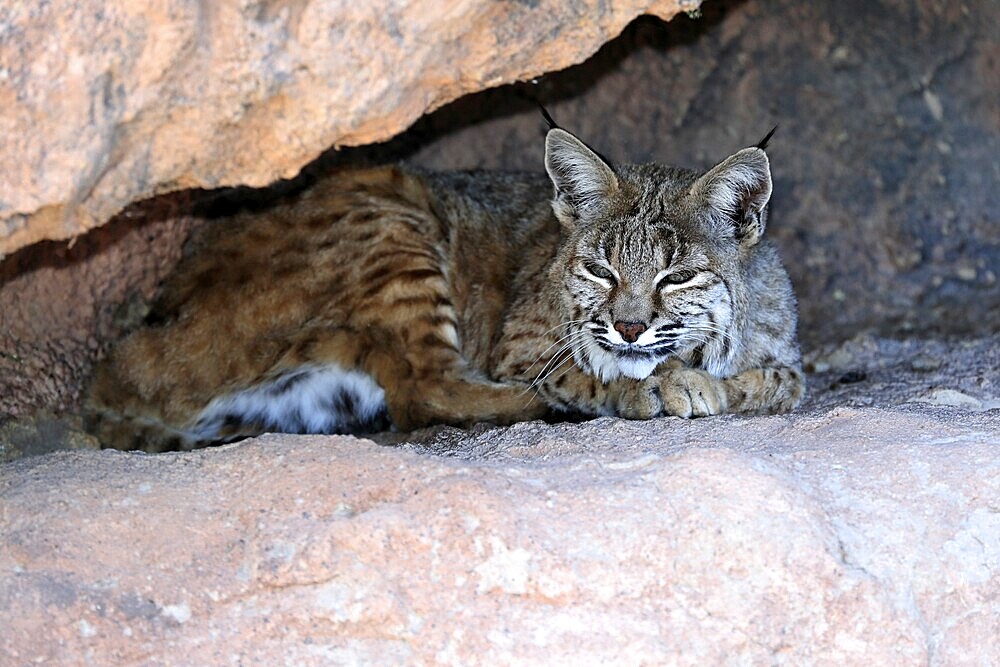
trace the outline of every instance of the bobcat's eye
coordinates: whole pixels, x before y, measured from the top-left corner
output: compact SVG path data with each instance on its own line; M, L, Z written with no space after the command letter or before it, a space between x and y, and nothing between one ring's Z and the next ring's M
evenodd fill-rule
M617 282L615 276L609 268L599 264L591 262L584 263L584 269L595 277L600 279L607 280L613 283Z
M659 278L656 285L657 289L662 289L667 285L680 285L689 282L697 275L696 271L689 270L670 273Z

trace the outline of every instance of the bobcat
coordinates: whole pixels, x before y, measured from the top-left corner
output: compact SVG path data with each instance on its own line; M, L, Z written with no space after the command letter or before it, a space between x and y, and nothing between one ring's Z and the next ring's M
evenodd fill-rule
M432 173L403 165L338 171L292 199L261 213L244 213L208 224L191 240L176 271L167 279L144 327L129 335L96 369L86 401L89 426L107 447L156 451L191 447L274 431L305 433L364 433L391 428L406 430L436 423L512 422L566 413L645 419L665 415L696 417L726 413L776 413L791 410L803 396L794 295L775 249L762 239L772 186L765 142L739 151L704 173L654 164L612 166L575 136L552 124L545 138L545 175L490 173Z

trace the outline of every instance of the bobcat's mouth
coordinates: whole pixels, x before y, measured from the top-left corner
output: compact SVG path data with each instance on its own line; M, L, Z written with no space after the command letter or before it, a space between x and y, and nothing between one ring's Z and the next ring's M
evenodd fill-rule
M661 344L653 346L641 346L634 344L614 344L595 336L594 340L604 356L603 363L598 362L595 366L601 369L600 376L610 378L620 375L634 379L641 380L649 377L658 365L672 353L674 345L666 344Z
M632 345L616 346L612 351L620 359L647 359L655 357L660 357L665 355L661 348L653 350Z
M643 346L635 344L616 344L610 343L595 336L595 340L600 347L613 354L620 359L637 359L664 358L672 352L674 347L672 344L661 344L650 346Z

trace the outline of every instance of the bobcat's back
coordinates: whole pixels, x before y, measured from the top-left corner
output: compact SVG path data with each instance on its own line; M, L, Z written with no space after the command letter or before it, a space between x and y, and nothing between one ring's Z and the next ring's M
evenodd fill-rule
M404 408L391 416L386 395L397 405L431 387L442 374L487 373L488 356L509 300L507 289L524 263L523 244L540 234L551 238L554 229L544 201L544 179L505 176L503 195L469 174L431 175L399 167L339 172L287 202L266 210L210 222L188 243L183 260L162 287L145 326L124 340L96 370L86 402L92 427L105 442L122 448L171 449L270 431L321 433L364 433L414 421Z

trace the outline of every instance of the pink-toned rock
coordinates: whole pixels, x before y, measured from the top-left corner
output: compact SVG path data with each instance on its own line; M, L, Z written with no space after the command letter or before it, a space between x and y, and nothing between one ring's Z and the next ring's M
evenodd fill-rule
M130 202L176 189L244 184L259 186L296 173L304 164L332 145L359 145L391 137L426 112L464 94L556 70L584 60L639 14L652 13L667 19L683 9L696 9L700 0L543 0L507 3L490 0L324 2L319 0L195 2L84 0L74 4L17 2L0 12L0 184L0 256L37 240L68 238L103 223Z
M580 425L527 424L467 434L444 432L420 446L384 447L352 438L273 436L197 453L151 456L117 453L62 453L0 466L0 663L96 664L709 664L998 664L1000 573L1000 416L920 407L920 411L840 410L810 416L637 423L604 419Z
M28 416L42 410L74 410L94 359L105 352L121 334L139 323L160 281L181 256L182 242L197 220L184 214L188 196L181 194L156 198L132 207L115 221L70 244L38 244L0 261L0 421L4 415ZM2 424L0 427L0 461L4 460Z

